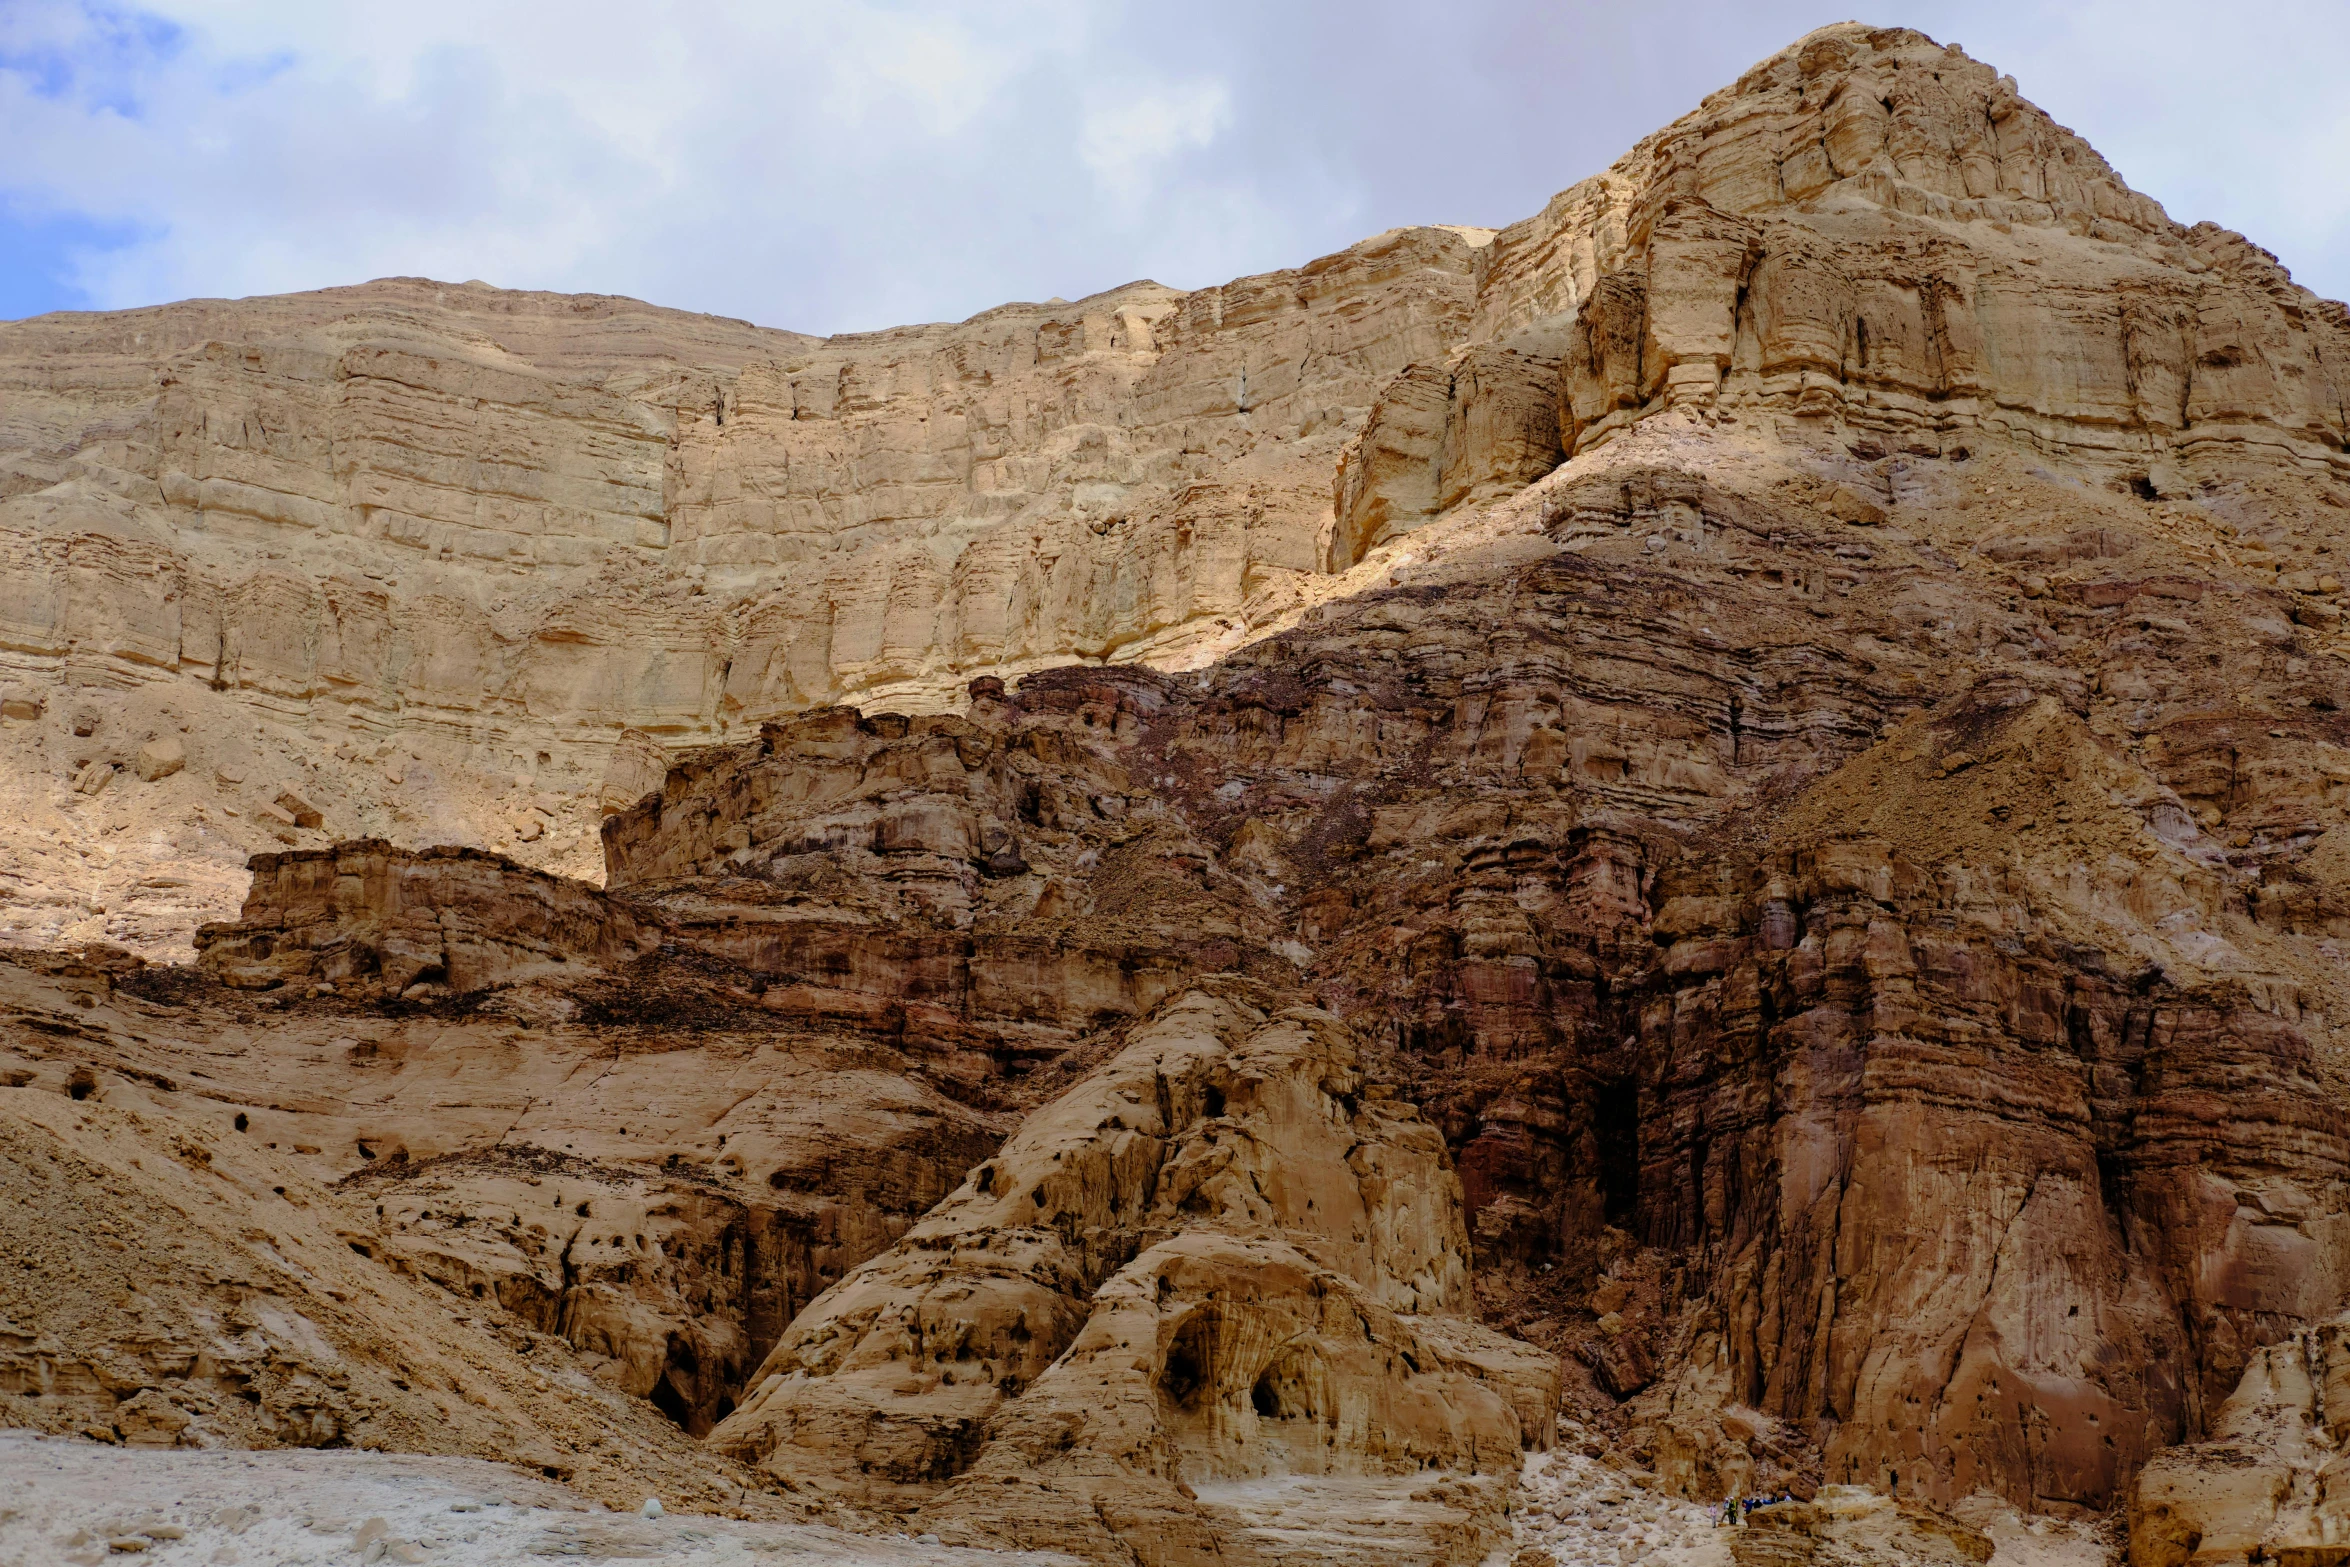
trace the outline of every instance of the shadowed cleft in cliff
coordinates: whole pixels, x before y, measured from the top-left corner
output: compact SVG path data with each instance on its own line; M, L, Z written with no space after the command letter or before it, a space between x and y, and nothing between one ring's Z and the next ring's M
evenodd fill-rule
M1845 24L1812 33L1516 226L1398 231L1302 269L1183 296L1155 287L839 341L422 284L0 328L0 379L31 388L8 444L0 637L5 929L46 942L109 936L183 969L94 945L0 961L0 1122L21 1270L0 1270L0 1419L132 1444L333 1444L521 1454L578 1484L1122 1562L1619 1560L1676 1549L1740 1561L1983 1560L2011 1548L2096 1559L2123 1518L2140 1563L2333 1560L2350 1224L2350 646L2339 601L2350 530L2350 320L2237 235L2175 223L1991 69L1910 31ZM455 398L530 462L493 527L434 408ZM1729 1540L1695 1530L1696 1503L1785 1488L1796 1498ZM158 389L118 418L58 367L102 363ZM604 362L621 330L668 345L623 375ZM230 409L281 408L256 448Z

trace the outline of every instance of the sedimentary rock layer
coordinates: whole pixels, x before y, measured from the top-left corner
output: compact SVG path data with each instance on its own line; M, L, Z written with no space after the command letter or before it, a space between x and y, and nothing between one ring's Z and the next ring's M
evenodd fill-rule
M548 1464L610 1489L692 1452L768 1505L1116 1560L1473 1560L1502 1541L1508 1472L1563 1411L1579 1445L1685 1500L1787 1486L1810 1499L1738 1547L1757 1560L1978 1556L2013 1508L2090 1519L2128 1505L2146 1562L2327 1549L2325 1354L2349 1282L2350 660L2339 596L2350 535L2349 320L2236 235L2177 225L1989 69L1907 30L1815 32L1514 227L1400 230L1308 267L1186 296L1148 286L825 342L639 307L419 283L0 328L10 497L0 503L11 930L115 936L191 969L94 948L7 964L6 1119L34 1269L0 1276L12 1421L136 1440L371 1441L478 1453L543 1427ZM442 1322L472 1372L415 1359L416 1322ZM591 1433L643 1420L652 1457L619 1460Z
M226 912L233 859L303 825L268 816L280 792L307 790L332 834L464 840L586 875L606 762L626 730L674 743L722 737L805 706L846 699L927 710L952 703L969 677L1078 659L1194 666L1343 589L1347 570L1436 516L1497 500L1638 420L1681 407L1781 438L1785 422L1838 421L1861 447L1942 456L1991 440L2063 457L2085 475L2170 496L2340 482L2350 322L2235 234L2177 225L1987 67L1900 29L1816 33L1506 230L1403 229L1304 267L1188 294L1139 283L1082 301L1007 306L967 322L821 340L638 305L396 280L312 295L32 321L2 328L0 676L15 707L9 775L31 811L152 822L168 842L106 857L24 849L10 927L173 949L195 908ZM164 793L68 786L166 734L184 735L192 763Z

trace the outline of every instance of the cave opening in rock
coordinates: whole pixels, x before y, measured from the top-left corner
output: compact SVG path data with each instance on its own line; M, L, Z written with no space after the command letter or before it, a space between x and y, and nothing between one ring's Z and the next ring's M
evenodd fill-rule
M1177 1406L1191 1409L1212 1395L1212 1379L1219 1322L1215 1312L1203 1309L1192 1314L1179 1328L1169 1348L1159 1387L1164 1397Z
M1625 1228L1637 1212L1639 1196L1639 1111L1637 1086L1627 1079L1602 1083L1593 1096L1591 1112L1598 1175L1606 1222Z
M650 1401L673 1423L691 1433L693 1426L693 1413L687 1401L674 1384L669 1374L665 1373L661 1378L657 1379L649 1394Z
M664 1370L647 1394L649 1400L674 1424L696 1438L706 1435L716 1421L696 1406L693 1391L701 1380L699 1358L690 1342L674 1334L670 1339Z
M1309 1359L1293 1352L1283 1354L1257 1376L1250 1389L1250 1406L1261 1419L1283 1420L1315 1417L1319 1407Z

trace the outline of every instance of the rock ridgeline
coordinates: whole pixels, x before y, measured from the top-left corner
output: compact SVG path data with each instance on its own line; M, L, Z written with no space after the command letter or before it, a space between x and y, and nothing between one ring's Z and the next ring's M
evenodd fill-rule
M513 1453L601 1494L669 1483L705 1501L1116 1561L1465 1561L1566 1550L1572 1501L1530 1478L1545 1523L1528 1535L1513 1476L1590 1472L1694 1502L1783 1487L1806 1499L1736 1544L1738 1560L1984 1559L2021 1513L2123 1518L2143 1563L2327 1559L2339 1315L2350 1292L2350 648L2338 602L2350 528L2350 320L2236 235L2175 225L1992 71L1907 30L1817 31L1514 227L1395 232L1311 267L1186 296L1153 287L822 343L638 306L415 284L0 328L9 403L8 775L110 882L104 929L166 952L162 921L218 912L233 849L257 848L239 915L196 927L187 969L94 947L0 963L10 1221L29 1267L0 1281L5 1418L129 1442L318 1443ZM60 849L26 850L9 908L52 909Z
M1992 441L2063 458L2071 471L2164 496L2286 472L2323 487L2343 449L2350 322L2235 234L2176 225L1990 69L1910 32L1841 28L1813 35L1506 230L1400 229L1308 266L1185 295L1143 283L1077 302L1006 306L966 322L820 340L613 300L392 280L311 295L27 321L0 328L1 680L25 834L1 916L22 939L105 938L163 955L234 902L236 860L310 825L270 814L287 790L312 803L331 836L475 842L578 876L593 873L595 812L616 743L630 731L669 745L723 738L814 704L949 707L970 677L1087 659L1191 667L1279 626L1405 550L1397 540L1434 518L1493 503L1664 409L1778 440L1831 422L1876 453L1943 457ZM63 786L161 736L183 736L192 761L160 799L118 784L89 803ZM111 860L49 849L57 817L117 813L163 832Z

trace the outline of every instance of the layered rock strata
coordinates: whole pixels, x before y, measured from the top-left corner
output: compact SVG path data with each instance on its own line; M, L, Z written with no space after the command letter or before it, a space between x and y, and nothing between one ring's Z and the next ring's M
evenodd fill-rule
M1190 682L1084 674L980 693L970 720L815 718L676 768L660 796L608 823L611 903L661 940L735 964L737 1001L828 1006L909 1049L929 1030L1003 1028L982 984L893 994L921 973L986 972L983 934L1059 885L1098 917L1096 879L1136 846L1165 850L1225 908L1229 941L1260 945L1291 917L1307 980L1425 1064L1419 1091L1457 1147L1490 1288L1582 1291L1605 1327L1565 1345L1669 1485L1705 1496L1777 1470L1953 1501L1977 1489L2094 1510L2112 1502L2147 1454L2202 1427L2256 1347L2338 1295L2342 1151L2323 1106L2332 1076L2307 1041L2339 1008L2322 965L2323 903L2296 923L2197 822L2205 806L2169 746L2115 745L2071 665L2011 658L1936 702L1892 653L1909 603L1972 607L1967 576L1921 540L1881 587L1835 539L1891 540L1891 514L1855 526L1845 486L1711 488L1627 454L1603 476L1561 477L1525 504L1549 533L1532 557L1507 534L1494 572L1367 599ZM1784 622L1787 676L1768 687L1723 657L1710 724L1664 740L1713 639L1665 607L1697 583L1723 621L1770 626L1767 595L1812 593L1882 653L1871 670L1820 665L1803 619ZM946 936L945 963L889 948L820 979L790 928L810 918ZM970 1094L1066 1047L1082 1025L1047 1001L1032 1054L974 1052L956 1069ZM1157 948L1171 985L1222 955L1190 951L1198 902L1163 906ZM919 1501L928 1459L886 1459L848 1488L868 1500ZM1672 518L1688 562L1651 571L1642 518ZM328 878L264 863L256 906ZM1920 1256L1905 1237L1963 1214L1975 1228ZM2320 856L2283 852L2280 885L2316 888ZM2323 768L2304 773L2302 809L2336 809ZM848 1461L819 1434L783 1468ZM1065 772L991 770L990 757L1045 755ZM2249 1189L2285 1220L2232 1218ZM1853 758L1788 794L1822 752ZM1808 561L1851 561L1841 587Z
M1001 1138L997 1121L938 1093L870 1038L786 1028L697 975L570 973L453 1002L367 1006L305 995L298 1004L177 974L89 963L2 966L6 1035L0 1062L13 1259L0 1308L11 1325L0 1369L9 1423L160 1445L345 1445L516 1457L634 1506L646 1486L731 1506L741 1487L684 1442L723 1417L782 1326L833 1281L890 1243Z
M842 698L926 710L952 704L969 677L1080 659L1195 665L1342 589L1347 570L1434 518L1495 501L1640 420L1677 408L1781 441L1832 423L1872 452L1948 456L1988 441L2061 457L2098 481L2237 507L2342 482L2350 322L2235 234L2177 225L1989 68L1911 32L1846 26L1815 33L1509 229L1396 231L1305 267L1188 294L1139 283L1079 302L1007 306L964 323L820 340L641 306L398 279L315 295L24 322L0 330L9 595L0 616L12 762L29 822L10 928L172 949L192 909L227 910L238 851L271 849L277 794L307 789L334 836L457 837L577 875L593 871L599 781L624 729L689 743ZM179 784L75 795L69 784L163 736L189 747ZM166 837L116 860L45 849L51 821L120 815Z
M184 737L194 764L163 796L119 790L106 806L165 817L171 858L223 859L304 839L265 810L288 787L313 797L335 836L456 837L580 874L593 870L598 784L623 729L680 741L721 737L810 705L882 691L938 707L974 672L1115 656L1198 660L1295 605L1320 563L1323 498L1336 448L1383 378L1459 337L1470 310L1473 236L1427 228L1388 235L1307 267L1186 295L1145 283L1081 302L1005 307L963 324L818 340L640 306L398 280L296 298L32 321L0 329L8 419L0 431L0 682L10 703L10 769L28 809L81 816L78 797L46 787L162 735ZM189 902L225 909L233 874L179 898L89 857L44 853L34 830L8 920L32 940L106 936L165 951Z
M1331 1016L1228 985L1188 992L1159 1009L1118 1055L1039 1112L922 1224L803 1314L761 1367L755 1391L712 1440L792 1484L830 1483L924 1505L923 1519L965 1538L1074 1547L1097 1559L1211 1560L1226 1550L1194 1484L1278 1474L1415 1476L1428 1469L1508 1475L1526 1448L1548 1445L1556 1378L1546 1356L1466 1321L1468 1252L1458 1186L1436 1131L1363 1077L1348 1032Z
M1558 1404L1587 1446L1686 1500L1788 1485L1811 1500L1736 1544L1752 1560L1979 1556L2013 1508L2089 1521L2125 1505L2144 1561L2330 1551L2324 1355L2349 1282L2350 1156L2339 1127L2350 1054L2350 665L2338 576L2350 539L2346 321L2237 236L2174 224L1988 69L1910 32L1844 25L1814 33L1512 229L1402 231L1300 272L1184 297L1151 288L827 344L647 311L419 285L10 328L42 387L9 414L43 463L0 514L32 541L1 733L35 805L11 818L104 866L111 928L159 951L229 900L235 850L261 848L240 918L204 926L192 971L85 953L9 965L8 1108L40 1269L0 1279L19 1422L236 1441L367 1440L481 1451L544 1419L554 1467L634 1483L506 1354L574 1378L618 1431L655 1409L762 1497L1104 1559L1471 1559L1500 1542L1508 1472ZM288 652L171 609L279 551L270 592L370 607L373 642L319 611ZM176 1277L164 1204L205 1215L204 1283L82 1313L75 1257ZM444 1376L381 1346L434 1316L514 1404L432 1425ZM306 531L164 476L265 449L276 494L320 494ZM209 1346L265 1293L332 1329L252 1328L301 1399ZM156 361L217 405L158 443ZM309 1230L229 1219L281 1185L313 1205ZM48 847L3 862L31 899L65 884ZM67 1157L105 1164L111 1207L74 1208ZM181 1201L232 1136L244 1186ZM490 826L504 855L414 846ZM273 344L193 350L248 319Z
M1095 1029L1146 1012L1194 974L1241 970L1294 981L1296 957L1282 951L1274 917L1193 831L1180 810L1136 782L1106 740L1135 737L1169 698L1161 682L1044 676L1007 703L1000 682L979 681L971 716L902 717L831 708L765 727L754 746L706 749L670 771L661 787L604 823L608 884L599 889L472 850L399 851L371 841L259 857L242 918L198 930L202 968L230 986L315 988L354 1000L461 993L619 969L660 952L686 952L722 967L731 1004L754 1006L777 1026L839 1026L884 1036L969 1094L990 1095Z

